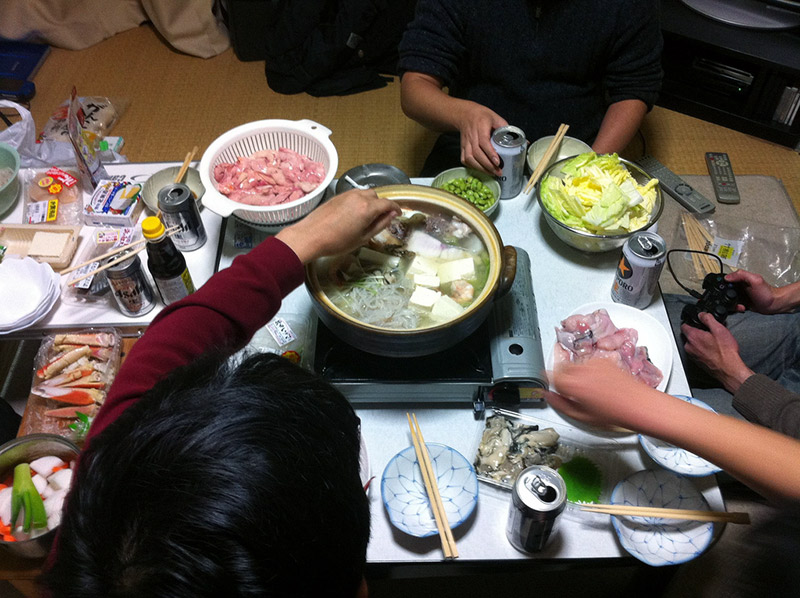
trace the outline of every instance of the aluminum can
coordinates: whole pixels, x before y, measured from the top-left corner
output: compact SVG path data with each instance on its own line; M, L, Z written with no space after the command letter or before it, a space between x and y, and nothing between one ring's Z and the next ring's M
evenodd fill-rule
M563 511L566 505L567 492L564 480L554 469L546 466L531 466L522 471L514 483L506 531L507 538L515 548L524 552L536 552L543 549L557 527L558 517Z
M524 178L525 155L527 147L527 141L524 133L520 128L509 125L496 129L491 136L491 142L500 159L500 166L502 173L497 179L501 186L500 198L504 199L516 197L522 189Z
M177 226L177 232L173 233L171 237L176 247L182 251L189 251L197 249L203 246L207 240L207 236L199 211L195 197L187 185L176 183L164 187L158 191L158 203L164 225L168 229Z
M143 315L151 311L155 306L155 297L153 289L142 268L141 260L134 254L131 258L117 263L106 270L106 276L120 311L125 315L134 317Z
M611 296L614 301L640 309L647 307L651 302L656 291L658 280L666 260L666 243L661 236L653 232L639 232L633 234L623 245L621 257L617 267L611 291Z

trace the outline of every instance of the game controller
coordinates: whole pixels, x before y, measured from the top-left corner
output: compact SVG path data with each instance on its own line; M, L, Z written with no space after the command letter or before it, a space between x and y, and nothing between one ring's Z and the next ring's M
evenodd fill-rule
M737 305L744 303L744 295L739 284L726 281L724 273L710 273L704 278L702 286L704 291L696 304L684 306L681 315L681 321L697 328L706 329L705 325L699 320L699 313L704 312L709 313L720 323L724 325L728 314L737 312Z

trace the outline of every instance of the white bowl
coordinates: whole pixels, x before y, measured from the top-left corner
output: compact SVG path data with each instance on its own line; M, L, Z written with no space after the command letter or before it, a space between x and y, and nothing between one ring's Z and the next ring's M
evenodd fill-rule
M151 175L144 183L141 194L145 205L154 213L158 213L159 209L158 204L158 192L163 188L173 183L181 168L180 165L163 169ZM205 189L198 170L191 167L187 169L183 182L194 194L199 208Z
M494 176L485 173L478 170L461 167L455 167L442 172L435 177L431 184L432 187L442 189L445 183L453 180L470 176L476 178L489 188L494 197L494 201L488 208L480 210L488 216L494 213L498 209L501 189L499 184Z
M393 457L384 470L381 483L382 498L391 522L400 530L417 537L427 537L438 533L413 445ZM477 503L478 493L478 481L472 466L463 455L444 444L426 443L450 528L454 528L464 522L472 513Z
M612 524L623 547L633 556L651 566L677 565L693 559L705 551L713 539L714 523L636 516L611 516ZM612 504L685 509L708 510L709 506L702 494L695 488L690 479L665 470L643 470L632 474L617 484L610 499Z
M203 205L222 217L233 215L249 223L270 226L281 225L295 221L305 216L319 204L336 174L338 166L338 153L330 140L331 130L311 120L294 121L277 119L270 119L243 124L223 134L210 144L202 156L199 167L200 177L206 191L202 199ZM326 171L323 181L316 189L299 199L281 204L268 206L253 206L234 201L219 192L213 175L214 167L221 163L234 163L240 157L248 157L259 150L286 148L306 156L313 161L321 162Z
M565 158L570 157L586 152L591 151L591 146L578 139L573 137L565 136L556 155L552 158L551 163ZM545 153L554 135L550 135L541 138L532 143L528 150L526 158L528 167L532 173Z

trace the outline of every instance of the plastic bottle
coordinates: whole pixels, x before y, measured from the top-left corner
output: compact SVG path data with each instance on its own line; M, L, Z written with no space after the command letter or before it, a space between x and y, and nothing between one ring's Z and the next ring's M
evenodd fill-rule
M151 216L144 219L142 226L143 235L147 241L148 268L154 279L158 290L164 304L168 305L196 291L184 257L167 235L164 225L158 217Z

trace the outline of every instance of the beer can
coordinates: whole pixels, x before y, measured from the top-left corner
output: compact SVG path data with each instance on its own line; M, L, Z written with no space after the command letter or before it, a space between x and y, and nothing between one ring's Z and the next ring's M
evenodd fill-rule
M506 534L511 544L517 549L524 552L536 552L543 549L557 527L558 517L564 510L567 496L566 485L562 477L552 468L545 466L531 466L521 472L513 485Z
M661 236L653 232L639 232L633 234L623 245L621 257L616 270L614 282L611 291L611 296L614 301L640 309L647 307L651 302L655 293L658 280L666 260L666 243Z
M189 251L197 249L203 246L207 240L207 236L199 211L195 197L187 185L176 183L164 187L158 191L158 205L162 215L162 220L166 229L178 226L177 232L172 233L171 237L176 247L182 251Z
M525 154L527 147L527 141L524 133L520 128L509 125L496 129L491 136L491 142L500 159L500 166L502 173L497 179L501 186L500 198L504 199L516 197L522 189L524 177Z
M113 295L121 312L125 315L134 317L143 315L150 312L155 306L155 298L153 289L142 268L141 261L137 255L133 255L129 259L119 261L106 270L106 276L109 284L113 291Z

